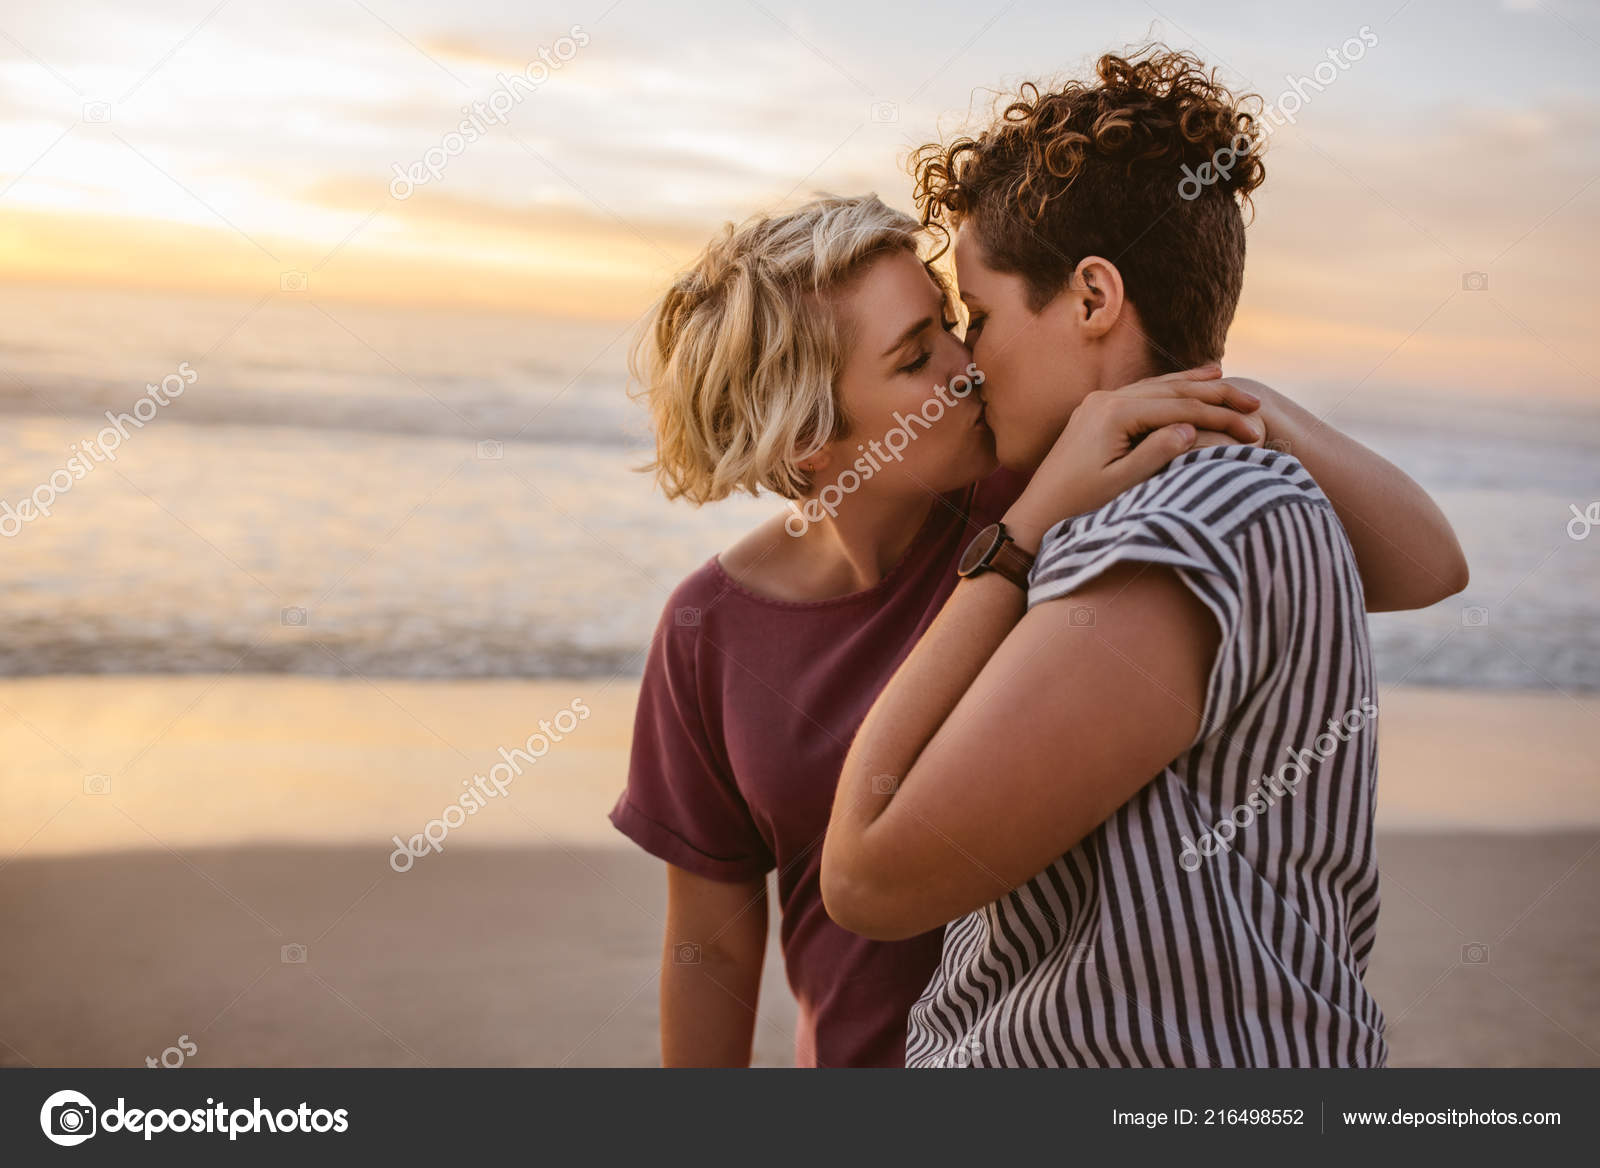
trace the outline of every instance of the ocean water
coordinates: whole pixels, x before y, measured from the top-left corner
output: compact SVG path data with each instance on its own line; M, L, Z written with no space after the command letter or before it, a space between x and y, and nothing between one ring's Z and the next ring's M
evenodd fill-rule
M673 584L777 506L772 500L736 500L702 509L663 502L637 467L649 450L642 409L625 396L626 325L352 307L285 292L254 301L0 286L0 516L58 471L119 412L184 365L194 381L121 440L112 462L80 457L81 474L55 495L50 516L0 524L0 547L0 675L216 671L413 676L587 676L638 672L651 629ZM1600 414L1521 401L1515 410L1387 398L1341 404L1334 421L1406 469L1435 495L1457 528L1474 572L1468 592L1425 611L1372 617L1380 675L1385 682L1594 691L1600 688L1600 532L1581 540L1575 514L1600 515Z

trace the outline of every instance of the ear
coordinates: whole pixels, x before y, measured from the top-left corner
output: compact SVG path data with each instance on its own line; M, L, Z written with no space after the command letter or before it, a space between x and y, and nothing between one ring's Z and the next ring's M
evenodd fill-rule
M1069 282L1069 289L1074 293L1076 322L1087 337L1098 339L1107 335L1122 317L1126 303L1123 281L1119 270L1114 263L1100 256L1091 255L1081 260L1076 267Z
M801 458L799 448L795 449L791 455L797 465L815 481L817 475L828 468L832 460L834 444L830 442L821 449Z

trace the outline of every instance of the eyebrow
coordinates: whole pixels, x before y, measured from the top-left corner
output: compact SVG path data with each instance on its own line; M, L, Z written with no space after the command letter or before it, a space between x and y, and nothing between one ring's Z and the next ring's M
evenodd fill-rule
M925 317L908 328L883 352L882 357L888 357L894 354L914 337L930 327L933 322L932 317Z

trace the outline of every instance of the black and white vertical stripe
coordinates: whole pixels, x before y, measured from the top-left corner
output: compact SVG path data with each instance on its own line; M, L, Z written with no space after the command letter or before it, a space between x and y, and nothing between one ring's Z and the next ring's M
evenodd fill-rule
M1222 633L1196 741L1096 831L1025 885L947 927L941 967L909 1014L907 1066L1382 1066L1387 1059L1382 1012L1362 982L1376 933L1379 899L1373 827L1376 775L1376 692L1361 586L1349 543L1328 501L1295 458L1269 450L1228 445L1191 452L1103 508L1059 524L1046 537L1031 580L1029 606L1064 597L1116 563L1135 561L1169 566L1214 613ZM1194 841L1253 798L1263 809L1216 855L1184 857L1185 840ZM1293 756L1308 765L1305 778L1276 798L1270 781Z

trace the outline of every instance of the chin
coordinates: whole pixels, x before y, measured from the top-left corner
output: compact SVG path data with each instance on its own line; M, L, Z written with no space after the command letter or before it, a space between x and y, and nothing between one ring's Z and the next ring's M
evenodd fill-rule
M986 478L1000 467L1001 463L997 453L997 439L987 425L980 424L974 428L979 438L978 446L972 461L976 468L972 481Z
M979 441L953 454L939 469L941 473L921 478L923 489L932 489L940 493L961 490L987 478L1002 465L996 455L994 440L985 427L976 427L982 436Z
M987 478L1001 467L1001 462L992 450L978 462L976 472L972 477L971 481L980 481Z
M983 481L1001 467L999 461L992 453L980 458L965 459L951 465L951 474L947 477L924 481L923 489L931 488L940 494L962 490Z
M997 463L1009 470L1025 474L1032 474L1039 466L1048 450L1035 451L1028 444L1018 441L1022 436L1008 430L996 431L994 442Z

